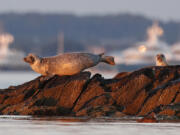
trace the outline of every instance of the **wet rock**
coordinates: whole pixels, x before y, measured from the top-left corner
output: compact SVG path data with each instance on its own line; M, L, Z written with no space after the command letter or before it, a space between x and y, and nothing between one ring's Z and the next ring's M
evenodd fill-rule
M137 120L137 122L142 123L158 123L159 121L157 119L152 117L153 118L144 117L144 118Z
M180 119L180 66L168 66L166 67L148 67L132 72L125 72L117 74L113 79L104 79L101 75L97 74L90 78L90 72L83 72L79 74L71 76L56 76L46 79L41 76L27 83L17 86L13 86L0 91L0 114L5 115L33 115L56 116L54 115L63 116L77 116L100 117L112 117L135 116L140 116L150 120L153 113L158 118L163 118Z

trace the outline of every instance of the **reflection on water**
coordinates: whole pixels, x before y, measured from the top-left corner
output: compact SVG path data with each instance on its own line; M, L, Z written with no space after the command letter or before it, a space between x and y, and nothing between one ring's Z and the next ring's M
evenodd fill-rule
M134 134L132 135L179 135L180 131L180 123L152 123L154 124L146 123L137 123L134 121L130 121L116 120L116 119L108 121L108 119L98 119L90 120L86 119L64 118L52 118L54 119L48 118L37 118L25 117L18 116L20 117L12 116L2 116L0 119L0 134L5 134L10 135L8 134L19 135L57 135L61 134L66 135L76 135L74 134L81 135L109 135L113 134L128 135Z

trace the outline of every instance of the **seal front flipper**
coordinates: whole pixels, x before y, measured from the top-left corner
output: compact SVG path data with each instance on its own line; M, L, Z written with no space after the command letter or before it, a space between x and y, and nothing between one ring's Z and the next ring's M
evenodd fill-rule
M56 75L49 75L47 76L41 76L40 80L41 82L46 81L51 79Z
M101 56L99 57L102 57L105 53L104 52L97 55Z

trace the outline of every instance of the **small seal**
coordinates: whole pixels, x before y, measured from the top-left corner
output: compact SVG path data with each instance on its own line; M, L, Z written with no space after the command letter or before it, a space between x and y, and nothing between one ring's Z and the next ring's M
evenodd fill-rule
M164 55L165 54L157 54L156 57L156 66L168 66L166 59Z
M87 53L65 53L55 56L49 57L45 57L43 58L38 56L34 54L30 54L24 58L24 61L30 64L31 68L36 72L41 74L44 76L48 76L57 75L61 76L66 75L73 75L78 73L86 69L97 65L98 63L103 62L111 65L115 65L114 58L115 57L109 56L104 56L104 53L98 55Z

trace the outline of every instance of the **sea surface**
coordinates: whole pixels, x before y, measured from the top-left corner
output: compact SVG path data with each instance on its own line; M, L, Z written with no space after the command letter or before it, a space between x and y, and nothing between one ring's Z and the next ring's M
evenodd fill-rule
M138 123L133 119L114 119L104 118L98 119L76 118L48 117L42 117L20 116L12 116L0 115L0 135L180 135L180 123L167 123L169 122L163 123ZM40 75L33 72L15 72L0 72L0 89L9 87L11 85L18 85L31 80L35 78Z
M10 86L20 85L21 84L31 80L34 79L40 75L36 73L31 71L0 71L0 89L7 88Z
M89 120L87 119L62 118L55 117L53 118L35 118L28 116L1 116L0 119L0 135L179 135L180 131L180 123L136 123L135 121L131 120L124 120L110 119L110 120L106 118Z
M5 71L7 72L3 71L0 71L0 89L7 88L10 86L12 86L19 85L32 80L41 75L39 74L38 74L32 71ZM94 74L99 73L104 77L107 78L111 78L115 76L118 72L106 72L98 71L100 72L96 71L91 71L93 76Z

